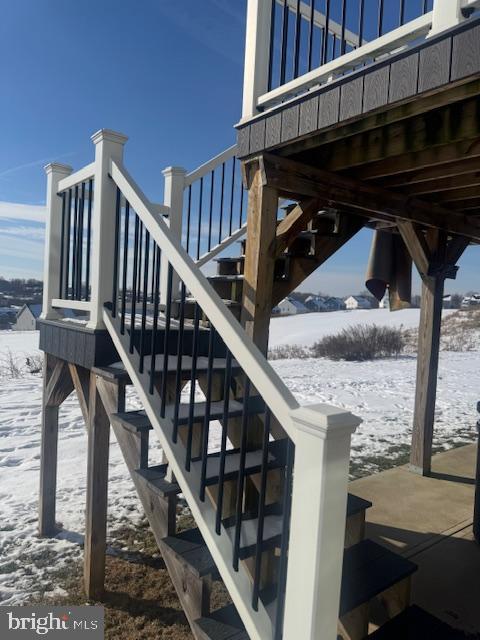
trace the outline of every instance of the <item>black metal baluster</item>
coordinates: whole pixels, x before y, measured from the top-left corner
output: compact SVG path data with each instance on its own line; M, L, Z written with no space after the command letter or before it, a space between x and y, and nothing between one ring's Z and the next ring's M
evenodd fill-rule
M175 393L174 420L172 439L175 444L178 438L178 418L182 386L182 372L183 350L184 327L185 319L185 310L186 288L184 282L182 281L181 286L179 320L178 329L177 352L176 388Z
M70 254L71 232L71 221L72 199L72 190L70 187L68 198L68 208L66 230L67 234L66 241L66 259L65 263L66 267L65 280L65 293L64 298L68 300L69 294L70 265Z
M225 175L225 161L222 165L221 187L220 202L220 212L219 225L218 244L220 244L222 239L222 225L223 221L224 201L224 197Z
M281 44L280 67L280 85L285 84L286 74L287 57L288 37L288 29L289 13L288 0L284 0L283 8L282 23L282 39Z
M213 213L214 195L214 180L215 170L212 170L211 175L210 193L209 216L208 244L208 251L212 250L211 249L212 224Z
M150 395L154 393L155 381L157 337L159 311L160 291L160 274L161 252L155 243L154 246L155 252L154 267L153 271L155 275L153 288L154 290L154 303L152 327L151 348L150 372L149 391Z
M143 232L144 226L142 221L140 219L139 226L139 253L138 264L137 285L137 289L136 294L137 302L140 302L141 296L141 287L142 281L141 277L142 273L142 267L143 261L142 263L143 245Z
M146 329L147 304L148 302L148 286L149 264L150 234L146 228L145 231L145 249L144 254L143 277L143 286L142 309L141 325L140 348L139 372L143 374L144 368L145 349Z
M220 536L223 508L224 484L227 438L228 430L229 408L230 396L231 376L232 354L228 349L226 356L225 376L224 383L223 400L224 398L222 425L222 432L220 453L219 474L216 519L216 533Z
M64 279L65 263L64 265L65 243L65 237L66 215L66 194L64 191L61 195L62 199L62 216L61 233L60 256L60 266L59 271L60 275L59 286L59 298L61 299L63 295Z
M405 18L405 0L400 0L400 5L399 24L400 26L404 24Z
M113 281L112 294L112 317L115 318L116 316L118 300L118 273L119 261L120 239L120 221L121 199L121 193L119 188L117 186L116 203L115 226L114 249Z
M132 278L131 310L130 329L130 353L133 353L134 349L135 328L136 312L137 282L138 254L139 228L140 221L137 214L135 214L134 250L134 254Z
M283 520L282 535L280 549L280 558L278 574L277 591L277 603L274 640L281 640L283 633L283 625L285 601L285 594L288 558L288 547L290 528L291 500L294 452L294 446L290 439L287 443L287 448L283 502Z
M275 41L275 32L276 10L276 0L271 0L271 19L270 36L269 59L268 87L269 92L273 87L273 65L274 61Z
M165 316L164 339L163 355L164 359L163 365L162 380L161 407L161 416L165 417L167 385L168 368L170 357L170 338L171 316L172 291L173 275L173 267L169 262L168 266L167 281L167 290Z
M271 416L270 411L267 407L265 413L262 449L262 459L258 519L255 559L255 566L252 601L252 606L255 611L258 611L258 605L262 562L263 540L265 511L266 493L268 473L269 441Z
M313 57L313 41L315 17L315 0L310 0L311 3L310 8L309 29L308 40L308 71L311 71L312 67Z
M321 61L322 65L326 63L328 58L329 29L330 19L330 0L326 0L325 19L325 24L323 38L322 57Z
M128 258L129 240L129 215L130 207L128 202L125 203L124 228L124 237L123 258L123 262L122 266L123 270L122 277L122 293L121 316L121 334L124 335L125 331L125 314L126 306L127 284Z
M423 7L423 14L424 14L428 12L428 0L424 0Z
M248 408L250 389L250 380L245 376L244 384L243 399L243 409L241 433L240 459L237 486L236 505L235 532L233 550L233 569L238 572L242 522L244 494L246 460L248 429Z
M239 230L242 226L243 222L243 215L244 199L245 189L242 182L241 187L240 207L239 218Z
M199 204L198 211L198 217L197 240L197 246L196 257L198 261L200 255L201 233L202 207L203 209L203 176L200 180Z
M378 30L377 34L379 38L382 34L383 26L384 6L384 0L379 0L378 24Z
M90 263L91 241L91 232L92 234L91 226L92 216L93 194L93 181L91 178L89 181L89 196L87 214L87 236L86 259L86 301L90 300Z
M78 186L76 184L74 194L74 213L73 230L72 253L72 268L71 291L71 299L74 300L76 299L76 288L77 266L77 251L78 209Z
M233 159L232 166L231 191L230 198L230 209L229 230L229 235L232 235L233 217L234 198L235 182L236 157L234 155Z
M346 0L342 0L342 10L341 33L341 55L344 55L346 52L346 17L347 19L346 12L347 9L346 4L347 4Z
M216 333L214 328L212 325L210 329L208 355L207 378L205 413L203 432L202 452L201 456L202 460L201 476L200 499L202 502L205 500L206 482L208 455L209 433L210 425L211 398L212 394L213 378L213 368L215 345L215 339Z
M154 299L155 293L154 294L155 278L155 270L154 266L152 266L152 271L150 289L150 301L152 305L154 303ZM153 242L152 253L152 265L156 264L156 256L157 246L155 242Z
M361 47L363 43L364 24L365 8L365 0L360 0L359 17L359 24L358 28L359 34L359 47Z
M82 283L83 261L83 246L84 224L84 214L85 192L85 183L82 181L80 193L79 213L78 232L78 251L77 274L77 300L82 300Z
M201 309L197 301L195 302L194 327L192 353L192 360L190 385L189 409L187 442L186 451L185 470L190 471L192 455L194 417L196 384L199 332L199 326Z
M302 19L300 11L300 0L297 0L295 12L295 29L294 52L294 62L293 77L297 78L299 74L300 46L301 32L301 27Z
M187 216L187 223L186 246L186 250L189 254L190 237L191 215L191 209L192 191L192 187L190 184L188 192Z

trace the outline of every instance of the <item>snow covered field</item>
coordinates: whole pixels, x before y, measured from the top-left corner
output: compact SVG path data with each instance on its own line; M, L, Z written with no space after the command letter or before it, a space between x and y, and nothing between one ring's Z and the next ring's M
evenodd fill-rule
M18 378L4 377L0 378L0 604L20 603L40 588L47 591L55 589L54 572L66 568L73 558L80 558L85 503L86 441L83 419L74 394L63 405L60 412L59 467L57 516L65 530L55 540L37 538L37 505L39 472L40 414L42 383L40 375L25 374ZM336 362L318 359L273 361L272 364L301 403L326 402L346 407L364 419L352 442L352 472L359 473L372 472L382 467L390 457L393 461L408 450L411 430L415 376L415 357L409 356L397 359L362 363ZM476 352L461 353L441 352L435 446L447 448L475 438L476 403L480 396L480 354ZM418 310L390 314L386 311L344 312L274 319L272 323L271 346L282 344L312 344L321 336L359 322L394 323L409 327L418 324ZM141 516L137 498L117 444L112 437L109 495L109 522L111 530L126 522L136 522ZM0 370L9 351L21 365L28 355L38 354L38 333L0 332ZM129 407L138 407L134 392L129 394Z
M358 324L375 324L384 326L401 327L405 329L417 328L419 323L420 309L406 309L401 311L391 312L386 309L342 311L327 313L314 313L292 316L273 318L270 325L270 337L269 348L285 345L292 345L311 346L318 340L326 335L338 332L350 326ZM449 310L444 310L444 316L453 312Z

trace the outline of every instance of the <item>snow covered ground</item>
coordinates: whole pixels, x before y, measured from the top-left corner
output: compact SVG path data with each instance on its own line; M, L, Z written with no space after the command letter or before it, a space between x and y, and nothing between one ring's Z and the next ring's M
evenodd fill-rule
M312 313L286 317L272 318L270 326L270 340L269 345L271 349L283 345L292 345L311 346L318 340L326 335L338 332L350 326L358 324L373 324L397 327L405 329L417 328L419 323L420 309L408 309L392 312L386 309L342 311L327 313ZM444 315L451 314L452 310L444 310Z
M0 373L10 354L24 372L19 378L0 377L0 604L18 604L32 594L55 589L54 573L68 566L72 559L80 557L85 503L86 443L83 420L74 394L61 406L60 419L57 518L63 523L64 532L54 540L37 538L37 515L42 377L25 372L25 357L38 354L38 333L0 332ZM352 442L352 470L356 473L372 472L384 466L387 458L395 459L407 451L411 430L415 373L415 358L411 356L397 359L362 363L333 362L321 359L272 361L272 364L301 403L327 402L346 407L364 419ZM475 437L476 403L480 396L480 356L478 352L460 353L442 352L440 363L435 445L443 448L470 441ZM323 334L335 332L349 324L372 321L382 324L394 322L406 326L417 326L418 311L398 312L370 311L307 315L273 320L271 346L282 344L311 344ZM117 444L112 436L109 496L109 526L113 529L126 522L136 522L141 516L137 498ZM128 399L130 408L139 406L135 394L131 392ZM158 446L152 455L160 455Z

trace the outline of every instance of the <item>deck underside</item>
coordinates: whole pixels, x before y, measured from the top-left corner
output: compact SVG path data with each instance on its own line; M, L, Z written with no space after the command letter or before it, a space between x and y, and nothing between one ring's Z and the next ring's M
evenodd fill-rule
M266 178L279 189L280 194L299 200L316 196L322 205L364 216L366 224L379 227L395 226L402 208L404 219L467 236L474 242L479 241L480 187L480 23L476 20L396 55L329 84L257 117L239 128L239 154L245 161L262 156L275 170L275 184L272 168Z

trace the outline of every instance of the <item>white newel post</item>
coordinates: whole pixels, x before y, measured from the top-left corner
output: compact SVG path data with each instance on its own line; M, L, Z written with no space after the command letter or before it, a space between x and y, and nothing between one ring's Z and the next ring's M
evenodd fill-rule
M242 119L250 118L257 113L257 102L259 97L268 91L269 60L270 54L271 10L272 5L271 0L248 0L246 28L243 101Z
M169 227L176 238L181 242L182 236L182 226L183 214L184 194L186 170L181 167L168 167L162 171L164 178L164 205L168 206L170 210L168 220ZM160 288L160 301L162 305L166 302L168 278L168 260L162 252L161 263ZM175 299L179 288L179 281L178 277L174 272L172 283L172 299Z
M91 287L91 304L90 319L87 326L92 329L104 329L102 317L104 303L111 300L113 287L113 280L115 233L116 188L114 182L109 177L110 163L112 159L121 166L123 162L123 156L124 146L128 138L122 134L104 128L91 137L95 147L94 200L92 219Z
M293 487L284 627L284 640L336 640L341 585L351 436L361 420L349 412L324 404L300 407L292 412L292 418L297 431Z
M41 319L54 319L59 317L57 312L52 307L52 299L60 297L61 247L62 209L62 199L58 194L58 187L60 180L70 175L73 170L71 166L55 163L51 163L45 166L47 178L46 211L45 246L44 265L43 301Z
M432 27L429 36L437 35L439 33L445 30L453 27L466 20L462 13L463 0L434 0L433 6Z

